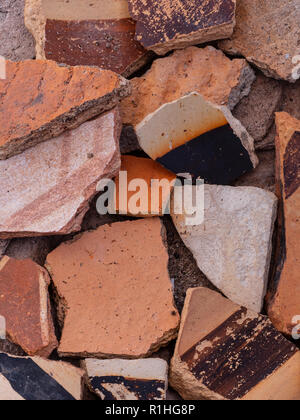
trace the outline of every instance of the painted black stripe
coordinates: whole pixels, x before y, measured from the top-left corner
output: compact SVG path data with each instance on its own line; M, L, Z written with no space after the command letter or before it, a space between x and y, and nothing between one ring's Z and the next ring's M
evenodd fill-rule
M93 389L101 392L105 396L104 399L107 400L116 400L115 396L110 392L102 385L107 384L122 384L130 393L134 393L138 400L148 400L163 399L163 390L165 389L165 385L164 381L154 380L130 379L125 378L120 376L105 376L103 377L94 377L90 379L91 384Z
M70 394L58 383L49 375L30 359L14 358L4 354L0 354L0 373L7 379L14 390L26 400L31 401L64 400L75 400L75 398Z
M226 321L182 356L182 360L187 363L193 375L211 390L230 400L240 399L258 384L279 368L295 354L297 349L280 334L275 329L265 317L261 316L254 319L245 319L243 323L239 322L247 311L243 309L233 315ZM210 341L213 345L199 352L197 347L205 341Z
M300 185L300 132L295 132L288 144L284 156L283 164L285 183L285 187L286 199L293 195L298 189Z
M202 135L175 149L163 156L157 159L158 162L176 174L181 173L190 173L196 178L201 177L208 184L227 185L231 183L241 176L253 169L253 165L247 151L243 146L240 140L234 133L232 129L229 125L225 125Z

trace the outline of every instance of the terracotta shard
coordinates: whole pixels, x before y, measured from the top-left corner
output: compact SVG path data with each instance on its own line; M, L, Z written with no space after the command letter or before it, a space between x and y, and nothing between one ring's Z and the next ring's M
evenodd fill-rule
M41 236L57 234L66 234L80 230L82 220L89 207L89 202L97 192L97 184L101 179L111 178L118 173L120 166L120 158L118 141L121 129L118 111L113 110L71 131L65 133L56 138L42 143L20 154L0 163L0 189L2 193L0 199L0 237L7 237Z
M248 96L252 84L255 79L255 74L245 60L238 59L230 60L220 51L210 46L205 48L191 47L180 51L176 51L171 55L165 58L155 60L150 70L142 77L132 79L132 95L121 102L123 123L135 127L145 119L148 115L153 113L165 104L175 101L193 92L199 93L208 101L219 106L227 106L232 110L244 96Z
M285 113L277 113L276 118L277 132L276 143L277 165L276 164L277 186L277 192L280 199L279 226L277 253L277 265L271 289L270 290L268 306L268 313L272 321L277 328L284 333L290 335L298 329L296 327L299 322L300 302L300 294L299 271L300 267L299 252L299 246L300 226L299 222L300 204L300 158L299 154L300 146L300 121Z
M24 21L24 0L1 0L0 23L1 42L0 47L0 55L13 61L16 61L35 58L34 39L25 26Z
M275 195L262 189L250 187L232 187L205 185L204 192L204 222L194 226L186 223L187 215L194 213L189 207L192 203L192 194L196 195L196 187L189 191L190 197L186 194L184 215L174 213L174 204L171 205L172 219L184 243L191 251L200 269L214 285L228 297L235 302L257 312L262 310L268 283L268 279L272 249L272 241L274 226L277 214L277 199Z
M294 82L300 77L300 73L297 66L298 62L300 35L298 30L300 18L299 0L241 0L237 2L236 21L236 26L231 39L219 42L220 48L235 55L242 55L262 70L267 76Z
M67 363L46 360L38 357L30 358L13 357L4 353L0 353L0 400L4 401L9 400L15 401L17 400L40 401L64 401L81 400L83 393L83 371Z
M28 354L32 356L36 355L44 357L50 356L53 351L57 346L57 340L55 335L48 292L48 287L50 283L48 272L31 260L18 261L5 256L0 262L0 315L6 319L6 333L10 341L18 345Z
M230 110L225 106L218 106L208 102L198 92L193 92L174 101L163 105L156 111L148 116L139 124L135 127L140 146L151 158L156 160L175 174L189 173L195 178L201 177L206 182L212 184L227 185L242 175L252 170L256 166L258 161L254 151L254 140L247 132L240 122L233 117Z
M129 82L112 72L92 67L72 67L60 66L51 61L28 61L14 63L7 61L6 66L6 79L0 81L0 159L6 159L23 151L39 143L59 135L66 130L75 128L84 122L114 107L119 100L130 93L130 87Z
M134 38L135 34L135 23L130 16L126 0L113 0L108 7L107 0L97 0L91 3L87 4L85 0L66 0L62 1L56 0L26 0L26 24L36 39L37 59L48 59L74 66L79 65L95 66L114 71L127 77L145 64L151 56Z
M166 400L166 394L168 386L168 365L163 359L153 359L130 360L112 359L114 360L104 360L88 359L84 361L83 366L87 372L87 377L89 388L99 396L103 400Z
M171 385L184 399L201 400L300 400L300 378L299 374L300 352L275 329L267 318L236 305L219 294L208 289L200 288L188 291L182 318L182 323L171 367L170 381Z
M58 354L65 356L108 358L138 358L150 355L176 337L179 321L179 316L174 306L172 288L167 269L168 255L163 240L164 232L159 218L150 218L141 220L102 226L98 230L86 233L71 242L63 244L51 253L47 259L47 267L52 277L60 303L59 319L63 324L63 332Z
M153 50L158 54L163 55L174 49L180 49L189 46L230 37L232 35L235 24L235 18L236 0L211 0L204 2L196 2L193 0L162 0L158 2L154 2L151 0L129 0L129 8L132 18L137 21L136 34L136 38L145 48Z
M172 191L176 180L176 176L162 167L161 165L151 159L139 158L132 156L122 156L121 173L116 179L116 204L114 209L118 214L122 214L136 216L156 216L169 214L169 205ZM142 188L135 183L143 182Z

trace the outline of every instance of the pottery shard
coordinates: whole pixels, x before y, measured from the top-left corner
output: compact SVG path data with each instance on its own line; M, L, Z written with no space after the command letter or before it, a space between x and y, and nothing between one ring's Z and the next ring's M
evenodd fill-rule
M199 400L300 400L300 378L299 374L300 352L274 328L268 318L257 314L235 304L213 291L203 288L196 288L188 291L182 318L181 327L173 359L171 365L170 382L172 387L185 399Z
M48 357L57 346L57 340L55 335L48 292L48 287L50 283L50 279L47 271L35 263L31 260L18 261L5 256L0 262L0 314L5 319L7 337L14 343L18 345L28 354L32 356L36 355L44 357Z
M122 115L123 123L135 127L145 119L148 115L153 113L165 104L175 101L193 92L201 94L207 101L220 106L227 106L232 110L244 96L248 96L252 84L255 79L255 74L245 60L239 59L229 60L221 51L209 46L205 48L190 47L184 50L176 51L170 56L155 60L150 70L142 77L138 77L131 80L132 86L132 95L121 102Z
M164 243L164 231L159 218L150 218L141 220L102 226L98 230L86 233L69 243L65 243L48 255L47 267L52 277L60 303L59 318L64 324L59 350L60 356L72 356L106 358L138 358L152 354L177 336L179 316L174 306L172 288L168 273L168 255Z
M130 93L130 87L129 82L113 72L92 67L73 67L59 66L55 62L38 60L34 61L30 60L16 63L6 61L6 79L0 80L0 159L6 159L21 152L30 147L59 135L66 130L74 128L105 111L113 108L119 100Z
M204 200L204 223L194 226L186 226L186 214L181 215L175 214L173 204L171 208L173 221L185 245L191 250L200 269L217 288L233 301L259 313L262 309L267 288L272 248L272 236L277 213L277 199L275 195L267 191L252 187L229 187L205 185ZM184 209L186 213L191 213L187 201Z
M168 386L168 363L161 359L148 358L150 359L130 360L124 360L120 359L106 360L86 359L82 365L86 369L89 388L103 400L166 400L166 393Z
M35 57L34 40L32 36L24 25L24 0L1 0L0 19L0 32L1 36L0 51L0 55L13 61L19 61L27 59L31 59Z
M164 104L156 111L145 118L135 129L141 148L150 156L175 174L189 173L195 178L201 177L206 182L212 184L226 185L253 169L257 165L258 161L254 151L254 141L238 120L234 118L229 108L225 106L218 106L206 101L202 95L197 92L192 92L172 102Z
M268 76L279 79L284 79L290 82L294 82L300 77L300 73L297 70L300 37L299 28L300 17L299 0L238 0L237 5L236 20L237 20L235 29L231 39L219 42L219 47L229 53L245 56L247 59L258 67Z
M0 400L4 401L9 400L15 401L17 400L40 401L81 400L83 393L83 380L84 372L81 370L67 363L46 360L38 357L28 358L14 357L4 353L0 353Z
M120 214L136 216L155 216L169 214L169 207L171 195L176 180L176 176L151 159L134 157L135 156L122 156L121 172L115 181L116 185L116 204L113 210Z
M158 54L163 55L171 50L184 48L188 46L195 45L215 40L227 38L232 35L235 24L235 20L236 0L210 0L206 2L199 2L192 0L162 0L158 2L154 2L151 0L128 0L129 8L132 18L137 21L136 34L136 38L145 48L153 50Z
M113 110L89 122L83 124L74 130L64 133L58 137L39 144L27 150L21 154L4 161L0 161L0 189L2 193L0 197L0 237L27 237L69 233L80 230L82 220L89 207L89 202L97 192L97 184L103 178L111 178L118 173L120 166L120 156L118 143L121 127L118 110Z
M277 165L276 163L277 186L277 192L280 199L279 224L279 230L277 248L277 264L269 297L268 308L268 313L276 328L288 335L292 335L294 330L298 334L297 327L300 317L300 286L299 277L300 263L299 254L300 250L299 246L300 226L299 220L300 208L300 121L297 120L285 113L278 113L276 117L277 132L276 143Z
M27 26L32 33L36 41L37 59L49 59L70 65L93 65L114 71L127 77L145 64L151 56L134 38L135 34L135 22L131 19L128 9L127 0L113 0L108 4L107 0L97 0L87 4L85 0L26 0L26 6L25 21Z
M274 148L274 143L269 145L266 141L266 138L275 121L275 112L280 110L283 91L283 86L279 81L268 78L259 72L257 77L251 88L251 91L247 97L243 98L233 111L233 116L240 121L254 139L256 149L263 149Z

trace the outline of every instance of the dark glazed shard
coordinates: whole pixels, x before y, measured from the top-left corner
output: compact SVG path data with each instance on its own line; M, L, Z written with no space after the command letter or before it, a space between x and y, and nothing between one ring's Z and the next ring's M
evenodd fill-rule
M103 400L166 400L166 392L168 385L168 365L164 360L160 359L147 359L129 360L117 359L105 360L87 359L82 363L87 373L88 385L91 391L95 393Z
M165 155L157 159L157 161L176 174L181 173L189 173L195 178L201 177L206 183L220 185L228 185L241 176L253 169L253 165L250 159L247 151L243 146L240 140L234 133L229 125L225 125L202 135L171 151Z
M136 126L136 132L141 147L151 158L156 160L175 174L189 173L195 178L203 178L207 184L227 185L254 168L257 162L254 150L254 141L239 121L234 118L227 107L217 106L206 101L200 94L193 92L175 101L164 104L155 112L146 116L142 122Z
M188 290L184 309L182 315L182 323L173 359L171 365L170 382L172 387L185 399L230 400L300 400L300 379L299 374L300 352L295 346L276 330L268 318L239 306L215 292L204 288L197 288Z
M39 401L54 401L61 400L65 401L80 400L82 395L82 382L83 372L69 364L61 362L55 362L38 358L24 358L14 357L0 352L0 400L16 400Z
M284 165L285 188L286 198L287 199L294 193L296 192L299 187L300 183L300 131L294 132L294 134L288 144L285 152L283 165Z
M116 396L111 392L107 390L107 386L108 387L116 385L120 385L125 388L129 393L134 394L137 400L156 400L161 399L162 395L162 391L165 385L164 381L146 380L130 379L122 377L118 377L110 376L111 377L92 378L91 382L91 386L100 393L104 395L104 400L117 400Z
M232 34L235 23L235 16L236 0L210 0L206 1L192 0L162 0L158 1L148 0L129 0L129 9L132 17L137 21L136 38L145 48L153 50L159 54L163 55L172 49L181 48L214 40L226 38Z

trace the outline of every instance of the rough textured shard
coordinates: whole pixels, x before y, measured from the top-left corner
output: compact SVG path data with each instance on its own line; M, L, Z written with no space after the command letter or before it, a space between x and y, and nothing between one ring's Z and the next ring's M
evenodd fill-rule
M168 211L172 191L176 180L176 176L151 159L134 157L135 156L122 156L121 171L124 173L122 177L118 176L115 181L116 183L116 203L115 210L120 214L136 216L155 216L169 214ZM144 188L140 189L135 182L140 182L142 179Z
M214 105L208 102L198 92L193 92L174 101L163 105L156 111L145 118L135 129L141 147L151 158L156 160L175 174L189 173L195 178L201 177L208 183L222 185L229 184L240 176L252 170L258 163L254 150L254 140L247 132L240 122L233 117L228 107Z
M168 386L168 365L163 359L157 359L151 359L129 360L114 359L112 360L105 360L87 359L83 364L87 372L88 384L90 389L98 395L103 400L166 400L166 393Z
M89 208L89 201L97 192L97 183L103 178L110 178L118 173L120 166L120 158L118 141L121 129L118 111L113 110L71 131L64 133L58 137L39 144L27 150L21 154L4 161L0 161L0 189L2 193L0 199L0 237L43 236L41 235L65 234L80 230L81 223L85 214Z
M75 128L84 122L114 107L119 100L130 93L130 84L120 76L110 71L96 68L83 66L73 67L59 66L54 61L29 60L22 62L15 63L8 61L6 65L6 79L0 81L0 159L6 159L21 152L30 147L59 135L66 130Z
M64 401L81 400L83 392L83 371L67 363L46 360L38 357L32 358L13 357L4 353L0 353L0 400L4 401L9 400L48 401Z
M137 358L152 354L177 336L179 317L173 302L172 287L167 268L168 256L163 240L165 234L159 218L149 218L147 219L102 226L98 230L86 233L71 242L62 244L47 257L47 267L52 277L60 303L59 318L64 323L59 352L61 356L106 357Z
M276 165L277 185L277 192L280 199L279 224L279 229L276 260L277 264L268 302L268 313L276 328L286 334L291 335L293 330L298 323L300 308L300 289L299 274L300 264L299 255L300 249L299 245L300 227L299 219L300 209L300 121L292 117L285 113L278 113L276 117L277 132L276 143L276 147L277 161Z
M36 40L37 59L48 59L74 66L83 65L96 66L114 71L127 77L145 64L151 55L134 39L135 33L135 22L131 19L128 9L127 0L114 0L108 3L107 0L98 0L88 3L84 0L26 0L26 8L25 21Z
M205 48L191 47L180 51L176 51L171 55L165 58L155 60L150 70L142 77L138 77L131 80L132 86L132 95L122 101L122 115L123 123L135 127L145 119L148 115L153 113L165 104L175 101L193 92L197 92L210 102L220 106L227 106L232 110L244 96L248 96L252 84L255 79L255 74L245 60L239 59L230 60L220 51L210 46Z
M236 0L213 0L202 2L191 0L162 0L158 2L154 2L151 0L129 0L129 8L132 18L137 21L136 34L136 38L145 48L150 49L161 55L165 54L169 51L203 43L210 41L227 38L232 35L235 24L235 18Z
M267 77L260 73L258 73L256 79L251 88L250 94L247 97L243 98L233 111L233 115L241 122L248 132L254 139L256 149L274 149L274 142L269 142L268 134L275 121L275 112L280 110L283 91L283 86L281 82Z
M193 254L201 271L206 275L211 282L229 298L235 302L257 312L261 311L266 293L272 248L272 236L277 213L277 199L275 195L267 191L252 187L231 187L206 185L204 206L205 216L204 223L197 226L186 226L185 215L172 214L173 221L183 241Z
M226 299L219 294L208 289L200 288L188 291L182 318L182 322L173 360L171 364L170 384L184 399L205 400L300 400L300 378L299 374L300 354L299 350L282 336L272 325L268 318L257 314L237 305Z
M1 0L0 19L0 32L1 36L0 51L0 55L13 61L17 61L34 58L35 56L34 39L27 29L24 24L24 0Z
M6 319L6 333L10 340L21 347L28 355L32 356L36 355L44 357L48 357L57 346L57 340L54 331L54 327L51 312L51 307L48 292L48 288L50 284L50 279L47 271L35 263L31 260L18 261L5 256L0 262L0 314Z
M227 52L237 55L243 55L249 61L256 65L268 76L293 82L300 78L300 74L296 67L297 63L294 58L298 56L300 39L299 28L300 17L299 0L240 0L237 2L236 25L233 35L231 39L219 42L219 46Z

